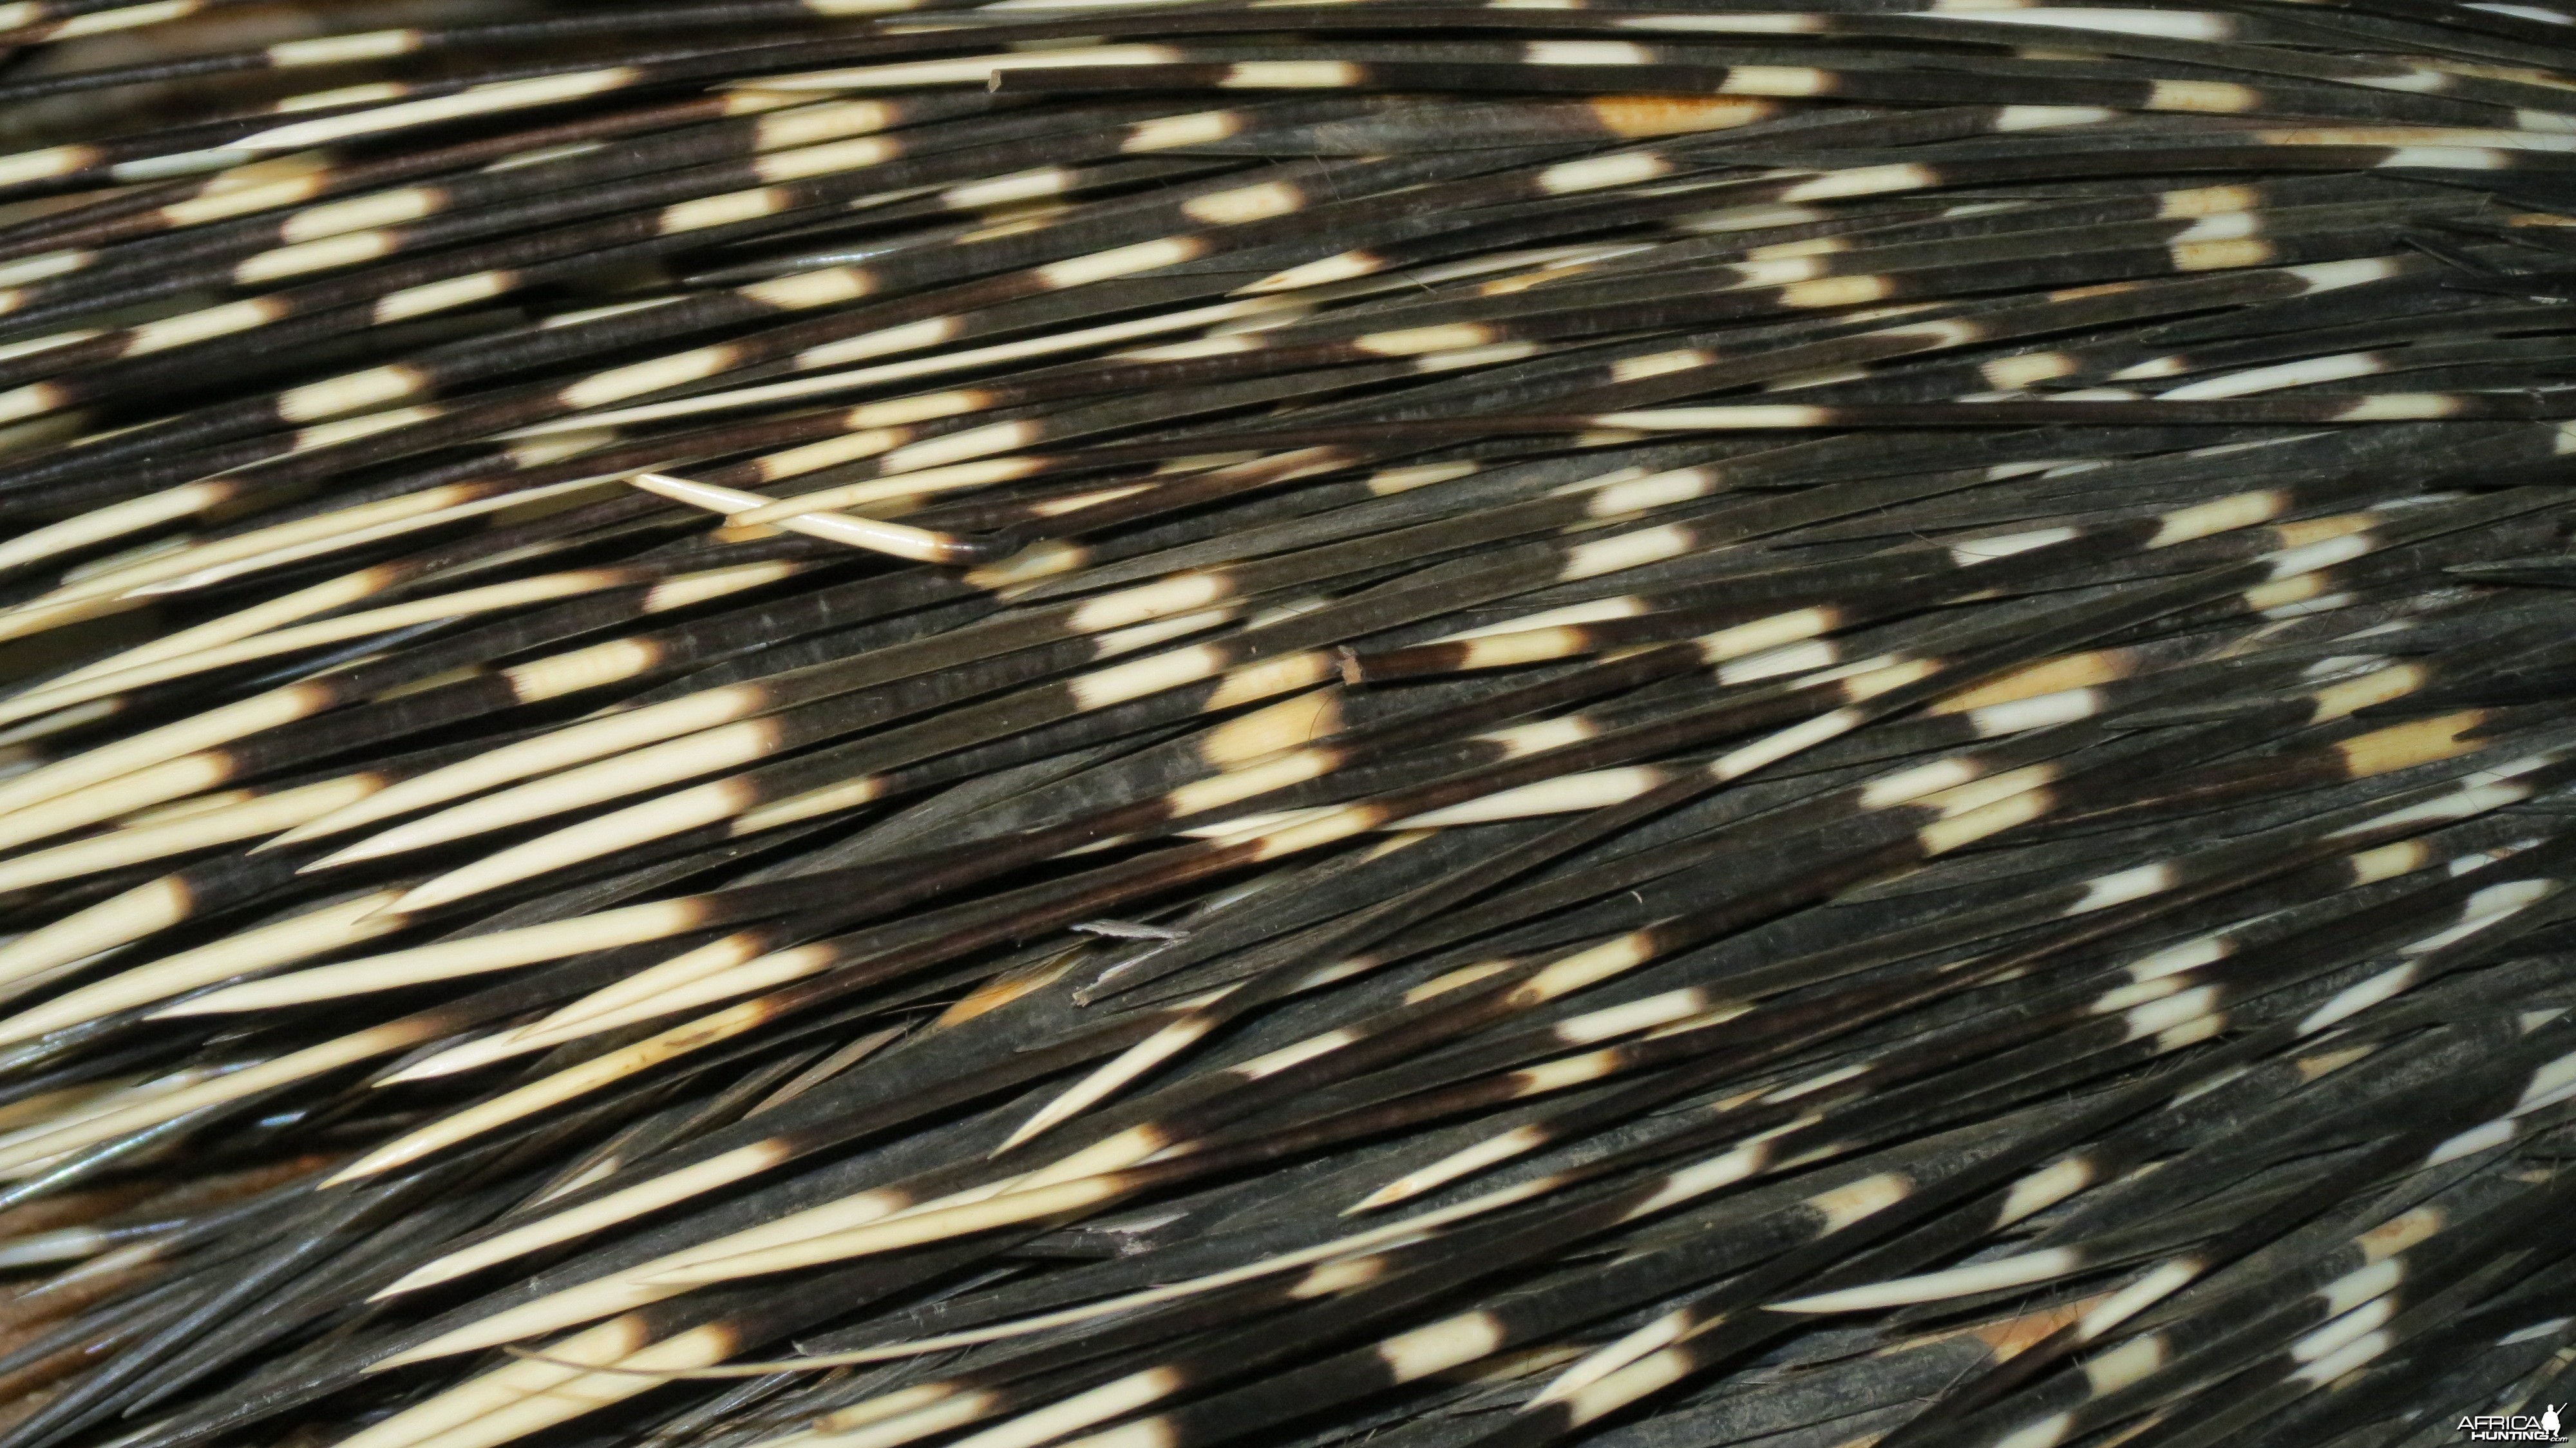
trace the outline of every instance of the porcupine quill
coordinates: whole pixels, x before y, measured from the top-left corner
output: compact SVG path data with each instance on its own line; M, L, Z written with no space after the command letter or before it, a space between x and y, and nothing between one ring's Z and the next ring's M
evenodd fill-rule
M359 0L328 6L33 0L0 6L0 1440L1 1445L663 1448L2083 1448L2363 1448L2557 1432L2576 1407L2576 506L2576 16L2547 6L2245 0L2217 10L1847 2L1815 7L1057 0Z

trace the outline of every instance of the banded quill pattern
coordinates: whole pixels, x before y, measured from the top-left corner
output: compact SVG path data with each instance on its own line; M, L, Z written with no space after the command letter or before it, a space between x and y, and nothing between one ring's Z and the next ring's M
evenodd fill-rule
M23 0L0 10L0 1443L0 1447L1535 1448L2395 1448L2576 1399L2576 386L2576 14L2525 5L2117 7L1899 0L1794 8L1182 0L346 0L332 5Z

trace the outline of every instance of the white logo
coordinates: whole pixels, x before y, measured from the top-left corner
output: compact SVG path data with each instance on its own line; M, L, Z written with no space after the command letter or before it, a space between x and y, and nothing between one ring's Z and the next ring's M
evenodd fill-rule
M2549 1405L2537 1414L2493 1414L2464 1416L2458 1421L2457 1429L2473 1442L2527 1442L2558 1443L2568 1441L2562 1429L2561 1405Z

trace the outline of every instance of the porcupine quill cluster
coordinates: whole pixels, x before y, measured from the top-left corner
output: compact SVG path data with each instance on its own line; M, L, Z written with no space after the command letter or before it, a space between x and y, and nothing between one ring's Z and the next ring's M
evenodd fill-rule
M0 10L0 1212L0 1447L699 1448L1727 1448L2418 1448L2576 1408L2576 17L2544 4L2259 0L2062 9L2015 0L1057 3L18 0Z

